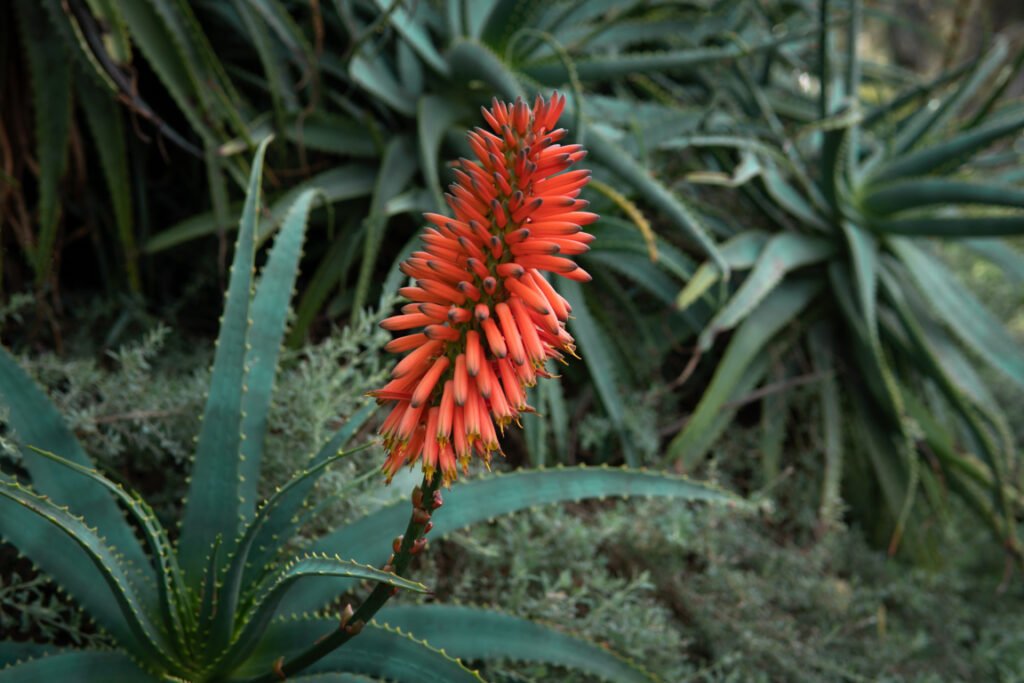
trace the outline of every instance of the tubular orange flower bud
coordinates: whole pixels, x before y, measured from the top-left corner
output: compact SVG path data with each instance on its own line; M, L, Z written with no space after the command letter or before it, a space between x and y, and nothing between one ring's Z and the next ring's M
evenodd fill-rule
M572 309L542 273L547 271L580 282L591 278L572 258L587 252L593 237L582 229L598 218L578 196L590 178L590 170L565 170L586 154L578 144L560 144L567 131L555 128L566 100L556 93L546 100L538 97L532 106L521 100L509 105L495 100L482 114L491 130L478 128L467 135L476 160L460 159L446 200L454 216L429 213L423 217L432 225L424 230L422 247L401 264L401 270L416 282L398 291L411 302L381 324L385 329L405 333L387 345L387 351L407 354L393 369L391 382L370 395L395 405L379 430L389 454L383 467L389 481L400 466L420 463L428 479L439 472L446 487L457 477L457 465L465 474L474 452L488 465L493 452L501 450L495 425L503 429L532 408L527 404L525 387L533 386L539 377L551 377L543 368L547 359L564 360L564 354L574 354L575 342L564 326Z

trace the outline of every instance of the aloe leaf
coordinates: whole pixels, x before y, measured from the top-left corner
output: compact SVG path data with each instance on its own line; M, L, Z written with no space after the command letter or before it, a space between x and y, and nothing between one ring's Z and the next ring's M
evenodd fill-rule
M958 134L950 139L901 156L879 166L870 176L869 184L876 185L897 179L924 175L942 167L950 169L961 164L974 153L1005 137L1015 134L1024 129L1024 112L1000 117L987 124Z
M352 306L353 310L359 311L366 303L377 258L387 225L386 204L403 191L411 180L418 167L412 141L408 136L399 136L391 142L385 152L377 178L369 213L365 223L367 231L364 241L364 250Z
M975 93L985 84L1006 59L1008 52L1007 42L1003 36L997 36L993 46L986 56L979 61L975 69L936 107L931 106L923 107L916 111L892 141L892 156L897 157L914 147L921 139L931 131L939 129L961 110L966 103L970 102Z
M377 403L369 403L351 416L343 426L339 428L310 461L309 466L297 475L261 507L246 533L254 534L251 546L244 552L240 549L236 560L246 565L242 586L254 585L264 572L264 568L279 551L282 542L292 536L300 526L297 516L313 488L317 478L331 462L344 455L343 449L376 411Z
M864 209L875 215L886 215L906 210L939 205L969 204L1024 208L1024 191L1013 187L974 183L938 178L914 178L886 184L884 187L871 187L861 202Z
M108 683L113 680L122 683L156 683L157 677L139 668L126 653L115 651L65 651L43 656L14 666L0 669L0 683L37 683L41 681L74 681L78 683Z
M68 506L71 512L87 519L107 541L123 555L127 564L148 581L153 575L149 562L140 544L115 503L103 486L94 482L83 482L59 465L27 449L23 449L22 465L28 470L35 490L49 497L59 504ZM5 349L0 346L0 402L8 408L6 420L15 433L17 442L25 446L32 445L60 455L67 460L87 468L92 468L93 464L52 403Z
M193 60L185 54L184 47L166 22L166 14L162 16L151 1L141 2L122 2L118 4L122 11L125 23L132 38L189 122L190 127L200 135L205 142L212 142L217 136L198 106L203 100L202 89L197 89L194 69L190 69Z
M520 29L534 25L537 13L545 3L541 0L496 0L483 26L480 36L481 41L500 54L503 53L513 35Z
M381 153L372 135L368 135L368 125L348 117L318 110L306 117L296 116L285 131L287 138L296 144L307 148L352 157L375 158Z
M753 266L768 242L770 234L760 231L746 231L731 238L720 247L721 255L733 270L746 270ZM721 277L721 272L713 262L705 262L697 269L677 296L675 303L678 308L683 309L688 308L705 294Z
M444 494L446 506L433 517L434 527L430 539L436 539L473 524L538 505L612 496L642 496L743 505L743 500L717 487L684 478L635 470L579 467L560 468L522 471L463 482ZM390 551L390 540L408 519L410 505L405 500L368 514L343 528L327 534L313 545L315 551L355 553L358 561L384 561ZM320 585L299 586L288 595L287 612L299 614L321 608L340 592L336 583Z
M834 254L835 247L832 241L810 235L794 233L783 233L769 239L760 254L750 274L723 309L719 311L701 334L698 343L700 348L705 351L711 347L717 334L731 329L744 320L779 284L788 273L799 268L823 261Z
M716 418L753 361L766 353L766 347L778 331L802 311L819 290L818 284L810 281L788 281L778 286L759 304L740 326L730 341L709 385L688 423L670 442L666 455L670 460L681 461L685 469L692 470L711 446L710 434Z
M244 209L241 217L220 333L218 337L209 393L203 416L179 541L179 554L186 576L193 588L197 586L208 554L215 538L221 536L229 550L236 536L239 520L240 454L246 342L249 329L250 303L254 262L256 222L261 206L263 161L270 138L260 144L254 160Z
M823 437L823 456L822 491L818 517L825 523L830 524L836 522L839 518L842 503L840 486L843 472L843 425L840 399L835 364L831 356L831 349L836 348L830 333L823 328L818 328L812 333L809 346L815 372L822 376L818 383Z
M274 116L275 127L282 129L285 125L286 112L296 112L300 107L294 91L294 87L289 78L286 61L276 57L269 28L266 23L260 19L251 4L245 0L231 0L234 8L242 22L260 61L267 81L267 91L270 95Z
M257 234L257 244L270 237L281 223L298 197L308 190L318 190L323 195L325 203L331 204L368 195L373 188L376 172L372 167L359 163L340 166L315 175L276 197L272 205L268 219L264 221ZM205 212L189 218L155 235L144 244L143 249L147 254L153 254L203 236L212 235L218 232L218 222L213 212ZM237 213L243 209L243 203L235 203L230 206L230 212Z
M426 29L427 23L419 20L401 4L396 7L391 7L393 0L374 0L378 8L382 11L388 11L388 21L404 40L419 56L428 65L439 75L445 77L449 75L448 65L441 54L437 50L433 41Z
M222 596L215 631L228 633L245 587L257 585L273 567L268 561L278 553L283 541L287 541L299 527L298 514L319 476L332 464L349 454L340 449L363 422L373 413L376 406L367 406L353 417L325 446L307 468L297 473L258 510L255 517L247 526L234 553L229 557L227 571L222 582Z
M1019 284L1024 283L1024 256L1019 249L1006 241L997 239L967 239L960 243L1000 268L1007 277Z
M893 239L890 243L906 267L922 295L931 305L934 313L942 319L951 332L985 361L1019 386L1024 388L1024 348L1013 338L1002 324L969 292L956 279L939 261L908 241Z
M353 57L349 66L349 75L352 80L370 94L400 113L410 117L415 116L415 96L404 88L390 70L382 58L378 56L367 56L361 53Z
M344 646L303 670L302 676L335 673L358 674L400 683L482 683L480 676L463 665L459 661L404 632L372 621L364 627L363 631ZM272 666L278 657L304 649L316 640L339 628L337 619L306 619L276 622L268 630L253 656L243 664L237 675L248 683L255 682L273 681Z
M418 133L420 165L426 185L434 195L435 210L440 210L445 206L443 191L438 172L440 144L445 131L457 121L461 113L460 109L453 104L450 98L428 94L420 99L418 106Z
M325 555L306 555L295 559L284 566L279 572L265 580L257 590L256 598L241 621L228 649L214 667L218 671L231 671L251 654L266 631L278 607L292 586L304 583L316 583L318 579L328 578L372 581L419 593L428 592L428 588L421 584L378 569L336 556L332 557Z
M592 263L599 263L609 270L618 272L636 283L663 303L669 305L674 305L679 285L660 269L654 266L648 257L634 254L614 254L607 252L589 252L581 261L583 265L588 266Z
M767 40L743 44L739 41L718 47L708 47L656 52L630 53L604 57L595 57L576 61L575 66L581 80L605 80L637 73L646 73L666 71L689 71L705 65L726 63L785 45L811 39L817 32L816 27L782 34ZM558 85L568 80L568 74L564 65L558 62L549 62L544 64L528 65L522 68L524 74L546 85Z
M151 621L145 605L121 562L103 539L80 518L10 479L1 479L0 487L0 527L5 538L50 574L62 581L67 589L125 646L147 661L172 670L179 670L165 636Z
M559 291L572 306L573 317L569 320L569 329L576 339L592 379L607 413L620 436L623 450L631 467L637 465L625 426L625 407L619 387L617 355L609 345L609 337L600 327L589 309L582 289L577 281L561 280L555 283Z
M868 224L872 229L883 234L916 237L937 237L946 238L969 237L993 237L1016 236L1024 234L1024 214L1003 216L930 217L887 219L875 219Z
M466 606L432 604L418 605L387 606L377 614L377 620L416 635L429 635L434 645L463 660L510 660L545 663L588 673L600 679L617 683L651 683L655 678L634 663L604 648L538 623L492 610Z
M279 354L284 336L290 300L295 284L308 219L316 193L313 189L302 193L291 207L275 240L275 244L261 273L252 304L251 317L253 321L247 337L245 392L242 401L242 460L239 467L241 481L239 489L241 512L244 519L251 518L254 510L272 392Z
M724 275L726 280L729 276L729 268L718 249L707 233L701 222L693 210L649 174L648 170L644 168L629 155L606 138L592 126L588 126L587 133L588 146L595 159L615 173L632 186L652 205L661 211L689 238L695 241L704 252L713 260Z
M34 103L36 152L39 168L38 240L32 261L36 271L37 285L48 281L52 267L57 231L60 219L59 184L67 166L67 152L70 140L72 105L72 63L59 36L54 33L42 8L38 3L22 0L15 5L21 27L22 41L28 57Z
M58 652L59 648L51 644L46 644L30 642L0 641L0 673L9 666Z
M77 90L102 166L112 206L126 274L132 291L139 292L141 287L134 230L129 164L125 142L125 132L120 109L111 95L84 78L78 85Z
M319 260L317 267L312 276L304 286L297 310L286 342L289 347L299 348L306 339L310 328L316 316L322 309L327 298L338 285L345 282L355 259L358 244L365 234L365 227L356 229L349 223L342 227Z
M142 532L150 553L157 565L157 585L163 615L170 620L180 648L185 649L183 637L185 630L181 616L188 607L186 600L187 590L170 539L150 506L136 493L126 491L122 486L111 481L96 470L67 460L55 454L30 446L36 453L66 468L91 482L100 484L123 504L129 512L135 524Z
M498 95L510 99L526 96L517 78L491 49L473 40L459 40L454 43L448 52L448 62L454 77L458 79L480 79L489 84Z

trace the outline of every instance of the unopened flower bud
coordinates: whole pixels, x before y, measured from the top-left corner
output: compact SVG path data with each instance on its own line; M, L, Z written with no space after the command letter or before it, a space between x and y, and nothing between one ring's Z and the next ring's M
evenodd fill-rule
M412 517L413 521L417 524L425 524L429 522L431 517L430 513L426 510L422 508L416 508L413 513Z

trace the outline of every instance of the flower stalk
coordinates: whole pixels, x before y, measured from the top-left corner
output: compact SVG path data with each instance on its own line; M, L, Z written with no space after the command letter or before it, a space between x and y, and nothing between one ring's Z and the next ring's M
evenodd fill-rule
M353 612L350 606L342 616L336 629L317 640L302 652L289 659L278 659L270 672L249 681L249 683L277 683L297 674L355 637L398 590L386 584L378 584L364 601ZM420 486L415 488L412 495L413 508L405 533L396 539L397 548L384 569L402 576L413 558L425 548L425 537L432 526L431 519L432 513L443 504L440 491L441 477L425 477Z

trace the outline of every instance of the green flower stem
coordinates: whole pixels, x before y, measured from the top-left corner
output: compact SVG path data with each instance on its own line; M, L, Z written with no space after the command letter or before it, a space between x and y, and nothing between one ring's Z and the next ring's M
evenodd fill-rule
M363 626L371 620L396 591L393 587L385 584L378 584L366 600L362 602L357 610L334 631L314 643L304 651L277 666L271 671L257 678L252 679L247 683L276 683L291 677L343 645L358 634ZM399 549L390 563L395 575L403 575L412 558L414 545L423 535L429 517L424 520L415 505ZM425 476L420 486L422 493L421 509L431 513L435 494L439 489L442 478L439 473L435 473L432 481Z

